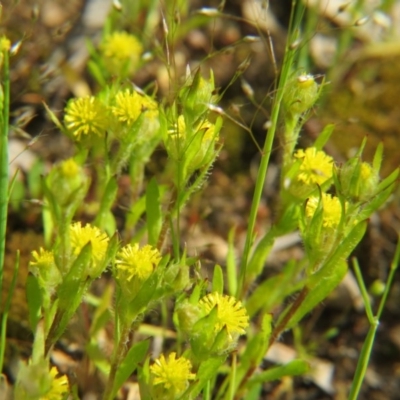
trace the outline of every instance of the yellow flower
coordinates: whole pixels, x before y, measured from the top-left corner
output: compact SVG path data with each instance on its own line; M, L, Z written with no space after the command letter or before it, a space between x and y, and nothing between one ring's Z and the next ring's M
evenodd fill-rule
M3 36L0 39L0 52L6 51L10 50L11 44L10 40L7 37Z
M62 162L60 166L60 169L63 175L68 178L75 178L78 174L80 171L78 164L76 163L74 159L70 158Z
M169 398L173 399L177 395L181 394L187 388L189 380L194 380L196 375L190 372L192 368L191 362L184 357L176 358L176 353L172 352L166 359L162 353L160 356L150 368L151 373L153 376L153 385L162 385L166 392L170 394Z
M107 68L111 74L126 76L130 73L134 71L138 63L140 56L143 51L142 45L136 37L127 33L127 32L122 31L120 32L115 32L105 38L103 42L100 46L100 50L105 60L105 63Z
M58 375L58 371L56 367L52 367L50 371L50 375L52 379L51 387L49 391L45 396L41 396L39 400L58 400L62 399L65 394L69 392L69 383L66 375L62 375L56 376Z
M88 224L82 227L80 222L70 225L70 237L72 250L75 255L78 255L86 244L90 242L92 247L92 258L95 263L101 263L104 258L106 253L109 240L108 236L97 228Z
M176 140L185 140L186 136L186 125L185 120L183 115L179 115L177 122L173 125L171 129L168 130L169 136L171 139Z
M341 218L342 212L342 207L340 202L338 198L325 193L322 194L323 218L323 226L329 228L335 228L339 223ZM308 199L306 207L306 217L312 218L318 206L319 202L319 197L313 196Z
M375 175L375 172L371 165L365 162L362 162L361 167L361 178L363 181L368 180L371 176Z
M210 313L214 307L217 307L218 321L214 331L218 332L225 327L229 335L235 334L245 334L245 329L249 323L249 318L247 313L241 302L231 296L222 295L216 292L207 295L200 300L199 305L206 313Z
M54 255L52 251L48 251L44 250L42 247L39 249L39 253L36 251L32 251L32 255L35 260L30 262L30 266L34 266L38 269L43 269L47 270L51 268L54 264Z
M135 91L132 92L128 89L124 91L119 91L116 96L116 106L111 108L112 112L117 118L120 122L124 122L128 124L135 122L142 112L147 112L146 117L151 118L155 118L158 114L157 103L148 97L140 94Z
M117 255L116 261L117 275L120 278L124 277L129 282L134 276L143 282L147 279L158 265L161 259L161 256L158 250L149 245L139 248L139 245L136 243L130 246L130 244L122 248Z
M198 131L204 131L202 141L204 143L210 142L216 139L215 130L215 125L211 123L207 120L205 120L205 121L201 123L197 130Z
M72 99L69 101L65 110L66 113L64 117L65 124L67 128L77 140L81 140L81 135L89 135L93 134L102 136L107 129L109 121L106 108L99 100L92 96L88 96L82 98Z
M332 177L332 171L333 159L322 151L318 150L314 147L310 147L304 151L305 150L299 150L295 153L295 157L302 160L297 177L298 180L308 185L316 184L321 185L330 178Z
M302 160L297 178L299 181L304 183L308 185L316 184L320 185L332 177L332 171L333 159L322 151L317 150L315 147L311 147L304 150L299 150L295 153L295 157Z

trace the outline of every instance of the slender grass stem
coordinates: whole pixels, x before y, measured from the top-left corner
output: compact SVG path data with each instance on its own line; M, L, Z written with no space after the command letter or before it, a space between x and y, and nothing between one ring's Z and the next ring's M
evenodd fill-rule
M111 400L115 397L114 388L114 383L118 369L126 353L127 349L127 345L129 338L130 330L131 332L130 326L124 326L122 330L121 335L117 347L114 352L111 363L110 371L105 391L103 397L104 400Z
M379 324L379 320L382 314L391 286L400 258L400 237L399 237L394 256L391 265L389 274L381 300L379 305L377 314L373 316L372 309L368 294L362 276L360 268L356 259L353 259L353 265L358 283L362 294L368 319L370 323L370 328L362 348L355 374L350 391L348 399L353 400L357 399L365 376L372 350L376 334Z
M8 183L8 178L9 174L8 167L9 160L8 153L8 139L9 117L10 80L9 73L9 52L5 48L2 52L3 62L2 75L0 85L2 86L3 96L1 107L2 111L0 118L0 193L0 294L2 293L6 236L7 220L9 196ZM0 338L0 372L3 366L6 337L6 322L8 313L9 305L5 304L4 308ZM14 277L18 270L17 266L14 271ZM13 288L9 294L13 293Z
M287 42L284 59L276 95L272 109L271 115L270 126L267 133L262 152L260 165L257 176L251 207L245 244L242 258L240 268L239 280L237 296L240 299L244 297L247 285L246 278L248 261L254 240L254 232L258 210L263 190L275 135L277 130L279 114L285 87L289 78L294 62L295 51L290 45L297 39L299 18L295 18L293 11L291 17L290 28L289 30L291 33ZM292 10L296 9L296 6L301 6L297 0L292 0ZM298 11L297 16L302 15Z
M8 291L7 298L5 303L2 317L1 328L1 335L0 356L0 371L4 370L3 369L4 358L5 348L5 342L7 326L7 321L12 299L17 281L20 263L20 253L18 249L16 256L16 260L13 272L13 276L11 284Z

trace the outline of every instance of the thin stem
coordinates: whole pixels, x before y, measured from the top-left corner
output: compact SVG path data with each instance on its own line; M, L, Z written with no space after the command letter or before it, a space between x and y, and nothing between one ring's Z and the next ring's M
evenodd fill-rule
M114 383L116 376L116 374L126 353L127 349L126 345L128 341L130 332L131 330L129 324L123 327L119 341L118 340L118 345L113 354L108 380L105 391L103 397L104 400L112 400L114 397Z
M308 294L309 293L309 289L306 285L302 290L294 302L290 307L290 308L283 318L279 323L274 329L271 335L269 342L269 347L274 343L282 331L283 331L293 315L299 308Z
M8 50L3 50L2 53L3 60L2 77L2 81L0 84L3 88L2 113L0 117L1 118L0 135L0 294L2 290L5 248L8 205L9 198L8 185L8 178L9 174L8 167L9 160L8 153L8 139L9 117L10 80L9 73L9 54Z
M290 36L288 39L280 78L277 92L272 109L270 124L266 137L263 148L260 166L258 171L250 213L246 239L243 254L241 261L239 280L237 295L239 299L243 298L245 294L247 267L249 258L254 239L254 230L256 222L257 214L262 194L265 181L274 139L277 130L279 114L285 87L289 77L294 61L294 49L289 46L292 44L297 37L298 32L296 28L298 20L294 21L294 12L292 12L290 26ZM298 4L297 0L292 0L292 8L294 11Z
M399 237L395 253L392 262L388 278L385 286L385 290L381 299L376 316L373 316L371 306L368 295L357 260L353 258L353 265L358 283L360 287L370 325L370 329L369 330L361 351L348 399L353 400L357 399L365 376L372 350L376 334L379 324L379 320L383 311L390 289L400 258L400 239Z
M12 280L7 296L2 317L1 329L0 356L0 371L4 370L3 369L4 358L5 348L6 336L7 324L8 314L11 306L11 302L14 292L17 281L20 263L20 254L19 250L17 250L15 266L14 267Z
M3 61L3 72L2 81L0 84L3 88L2 113L0 117L0 189L0 295L2 292L5 248L7 223L8 205L9 200L8 179L9 172L8 169L8 134L10 85L9 74L9 53L6 49L2 51ZM2 322L0 342L0 372L3 366L6 335L6 324L9 305L5 304ZM18 265L14 271L14 276L18 270ZM14 290L10 290L11 294ZM18 256L18 263L19 261L19 254Z

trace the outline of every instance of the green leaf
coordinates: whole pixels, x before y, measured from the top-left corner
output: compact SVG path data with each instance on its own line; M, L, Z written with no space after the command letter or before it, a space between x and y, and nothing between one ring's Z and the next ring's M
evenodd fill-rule
M59 338L66 328L71 318L80 304L83 296L91 282L89 277L84 276L84 271L90 262L92 249L91 243L89 242L84 246L65 277L57 292L59 300L58 309L58 320L54 320L48 338L54 343Z
M137 367L145 358L147 354L149 346L149 340L148 339L139 342L131 347L128 352L118 369L116 375L113 388L113 398L118 390L129 377L132 373Z
M282 366L275 367L263 372L253 376L248 383L249 388L255 384L257 384L280 379L287 376L291 376L302 375L306 373L310 370L310 365L305 361L300 359L296 359Z
M196 377L198 381L186 392L185 392L184 396L190 394L192 398L196 398L201 392L207 383L209 381L215 377L218 373L218 369L222 366L226 359L226 355L219 357L208 358L209 359L201 363ZM188 398L187 396L182 398Z
M248 264L247 273L248 279L253 279L260 274L263 269L265 265L266 260L271 249L274 243L276 236L276 229L273 228L267 232L257 245L253 254Z
M108 182L105 188L104 193L101 199L99 211L95 220L94 225L98 226L101 229L106 230L108 234L113 234L115 230L109 231L111 230L106 229L106 223L109 222L109 218L111 209L114 203L115 199L117 195L118 185L115 177L111 177Z
M152 300L153 301L156 300L158 295L160 294L157 290L160 285L161 280L165 270L159 265L157 268L143 284L136 296L129 305L129 314L134 318L140 313L147 309Z
M395 187L396 183L393 183L385 189L376 194L367 204L361 211L357 216L357 219L359 219L363 220L368 218L384 204L392 193Z
M97 343L88 343L85 347L85 354L89 357L90 361L94 364L97 369L105 375L109 375L110 371L110 363L105 354L104 353L104 349L103 351L102 346Z
M235 295L237 291L237 270L235 250L234 237L235 231L233 227L228 234L228 251L226 264L227 271L228 291L231 296Z
M297 325L302 318L313 309L330 294L337 285L341 282L348 270L347 262L341 260L332 271L328 274L322 269L314 274L311 278L312 282L307 286L309 290L305 298L297 310L293 314L287 324L285 329L289 329ZM290 309L290 305L288 309Z
M90 329L90 334L88 335L92 338L96 338L97 334L106 324L111 318L111 310L113 302L114 291L112 285L107 285L101 296L100 301L94 313ZM87 296L86 300L89 298Z
M337 247L333 254L329 256L326 262L321 268L328 275L336 266L340 261L346 259L358 244L364 235L367 227L367 221L361 221L347 235ZM310 280L307 285L309 286L312 282Z
M146 190L146 213L147 221L148 239L148 243L153 246L157 245L158 238L160 234L162 225L162 217L161 210L159 189L156 180L152 178L149 183Z
M393 183L395 183L398 178L400 170L399 168L398 168L394 170L389 176L379 183L377 190L378 192L385 189Z
M271 334L272 328L272 314L264 314L262 322L261 330L254 335L248 342L246 345L244 352L241 357L241 362L239 368L240 369L242 365L245 366L245 371L242 372L247 372L247 370L250 366L258 366L265 355L269 345L269 339Z
M214 292L218 292L219 294L223 294L224 286L224 281L222 269L219 265L215 265L214 269L212 285L212 291Z
M313 146L317 148L318 150L322 150L322 149L325 145L329 139L332 134L335 127L335 125L333 124L329 124L327 125L326 125L321 133L320 133Z
M282 303L286 297L301 289L304 285L304 280L297 281L297 276L299 271L302 267L300 263L293 260L286 264L282 272L278 275L272 277L259 284L246 302L246 308L250 317L254 316L261 308L266 312L271 312L272 308Z
M146 207L146 196L142 196L133 204L127 216L127 219L125 229L127 231L132 229L137 223L141 216L145 211Z
M37 324L41 316L42 297L39 284L35 276L31 274L27 275L26 288L26 294L28 309L29 321L32 332L36 331Z
M56 125L59 130L67 136L69 136L68 132L67 131L64 127L63 125L54 113L50 109L44 101L43 104L43 105L47 112L52 122Z
M383 157L383 148L384 150L383 144L384 143L380 142L377 147L374 156L372 166L375 171L380 171L381 166Z

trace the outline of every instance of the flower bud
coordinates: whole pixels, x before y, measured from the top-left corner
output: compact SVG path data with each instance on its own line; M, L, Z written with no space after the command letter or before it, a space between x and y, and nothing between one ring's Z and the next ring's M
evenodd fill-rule
M32 255L35 261L31 261L29 265L29 270L36 278L40 288L42 295L44 308L47 309L50 305L51 297L55 294L57 287L61 282L62 278L61 274L57 267L55 263L53 252L47 251L42 248L40 248L39 252L33 250Z
M348 161L340 170L338 175L340 181L342 194L347 198L357 202L362 202L367 201L375 195L379 184L379 173L369 164L360 160L360 158L356 158Z
M319 94L319 86L315 81L313 76L309 74L303 74L294 78L289 81L283 95L283 107L286 112L292 115L299 115L304 113L307 111L313 106L317 99Z
M200 117L208 111L208 105L213 103L216 101L216 97L214 93L215 89L213 77L207 80L202 77L199 69L193 78L189 77L186 83L179 93L179 97L184 107L186 112L190 114L193 119L196 119Z
M80 199L79 202L85 195L88 187L89 179L85 174L82 167L77 164L74 159L70 158L54 166L46 179L46 182L48 187L58 204L62 207L69 206L73 200Z

